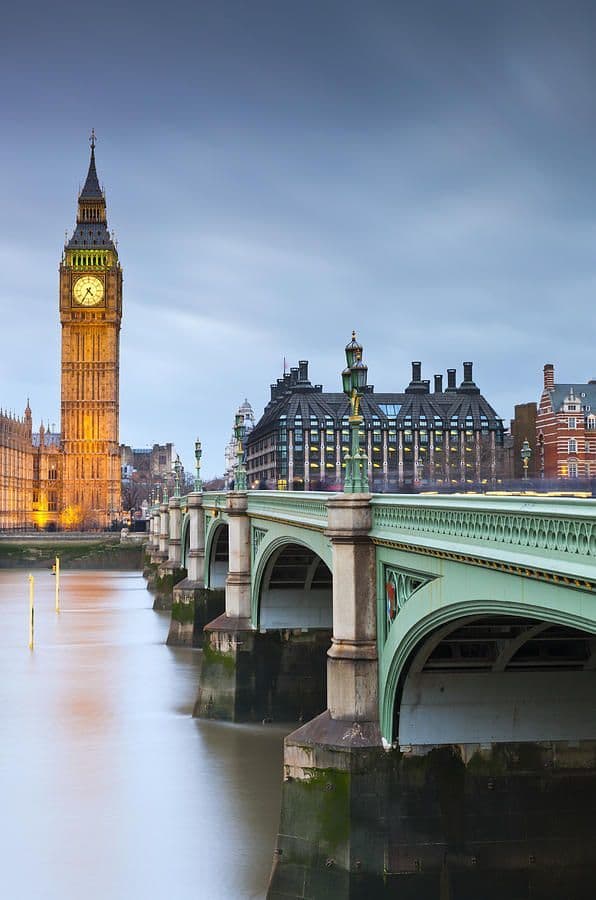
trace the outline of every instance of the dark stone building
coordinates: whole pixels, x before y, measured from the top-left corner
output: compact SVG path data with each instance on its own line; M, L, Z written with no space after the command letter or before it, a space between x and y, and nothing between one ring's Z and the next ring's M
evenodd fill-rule
M474 382L471 362L464 363L464 380L457 386L455 369L447 369L447 386L443 386L443 375L435 375L432 392L429 380L422 380L421 362L412 362L412 382L400 393L378 393L369 385L360 404L364 419L361 440L369 462L369 480L374 490L399 490L405 486L492 483L503 476L503 423ZM301 362L271 386L271 398L261 418L246 441L246 463L250 486L313 490L320 488L339 487L349 442L349 403L345 394L323 392L322 386L309 382L307 360Z

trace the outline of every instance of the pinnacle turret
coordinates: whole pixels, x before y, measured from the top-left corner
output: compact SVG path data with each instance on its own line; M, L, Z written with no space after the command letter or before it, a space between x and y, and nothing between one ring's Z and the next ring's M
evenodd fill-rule
M106 203L104 194L100 186L96 168L95 153L96 137L93 129L90 136L91 153L88 171L85 183L78 197L77 223L73 236L65 243L65 249L105 249L116 250L115 246L107 226Z
M96 169L95 156L95 149L96 139L94 129L92 129L90 140L91 152L89 167L87 177L83 188L78 199L103 199L103 193L100 187Z

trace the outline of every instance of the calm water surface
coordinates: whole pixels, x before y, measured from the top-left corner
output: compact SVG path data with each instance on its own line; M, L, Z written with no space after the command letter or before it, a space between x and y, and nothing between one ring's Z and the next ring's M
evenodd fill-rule
M170 615L152 611L152 600L139 573L62 572L62 613L54 613L54 578L49 572L35 571L36 645L32 653L27 646L27 571L0 571L0 880L2 896L16 900L97 900L152 898L227 900L264 897L271 864L279 812L283 736L290 728L241 726L192 720L191 713L198 681L199 651L164 647Z

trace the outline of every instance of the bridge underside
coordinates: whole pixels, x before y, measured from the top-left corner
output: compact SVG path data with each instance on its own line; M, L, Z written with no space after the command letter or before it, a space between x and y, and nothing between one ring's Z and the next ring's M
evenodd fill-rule
M436 744L473 745L467 756L479 745L499 743L596 740L596 637L577 629L521 617L471 617L449 624L428 637L417 651L403 681L400 704L396 704L394 731L401 747L425 752Z

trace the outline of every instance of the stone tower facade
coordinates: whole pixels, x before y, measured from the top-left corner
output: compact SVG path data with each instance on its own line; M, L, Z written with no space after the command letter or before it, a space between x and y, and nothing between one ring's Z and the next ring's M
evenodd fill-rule
M61 429L63 456L62 508L64 525L71 528L104 527L120 514L121 502L119 436L119 341L122 312L122 273L116 246L107 227L105 195L99 184L95 160L95 137L92 132L90 162L86 181L79 196L76 226L72 236L65 246L60 268L61 374Z

